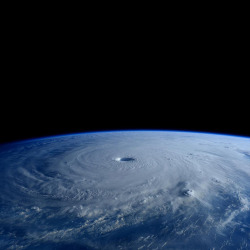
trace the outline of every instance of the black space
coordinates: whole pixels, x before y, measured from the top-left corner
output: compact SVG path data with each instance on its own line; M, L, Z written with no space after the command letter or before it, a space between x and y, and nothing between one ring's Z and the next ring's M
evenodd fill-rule
M102 34L103 26L94 31L95 35L88 31L82 39L78 32L71 27L68 31L65 25L63 30L51 28L43 29L44 23L40 24L33 29L29 21L26 30L15 23L5 49L6 55L3 70L1 86L0 143L47 136L94 131L148 129L198 131L250 136L249 105L249 97L246 83L249 82L248 70L242 59L244 52L244 47L238 34L238 47L236 41L227 39L227 35L213 29L211 37L206 33L202 34L202 29L194 29L193 34L190 29L185 33L186 28L179 32L171 31L176 36L169 35L170 39L165 40L165 36L153 28L154 34L151 38L144 36L150 31L140 29L140 33L130 30L114 33Z
M32 78L28 70L19 72L18 77L14 77L15 83L6 87L2 93L1 129L0 133L1 143L46 136L93 131L146 129L179 130L222 133L237 135L250 136L250 125L247 110L246 90L238 87L236 82L232 85L222 81L213 82L215 76L210 73L210 77L206 78L207 72L196 74L196 72L186 72L181 78L179 70L169 73L161 73L154 71L149 74L146 69L131 73L128 69L119 71L114 69L107 71L92 70L88 75L83 72L79 74L71 71L67 74L61 70L55 71L51 74L43 73L40 68L37 72L33 71ZM95 74L99 74L98 78Z

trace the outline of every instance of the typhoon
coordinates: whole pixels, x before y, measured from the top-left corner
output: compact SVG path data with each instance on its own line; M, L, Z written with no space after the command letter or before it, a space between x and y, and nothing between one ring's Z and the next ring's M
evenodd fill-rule
M250 249L250 138L216 134L167 131L117 131L115 132L89 133L55 136L0 145L0 249Z

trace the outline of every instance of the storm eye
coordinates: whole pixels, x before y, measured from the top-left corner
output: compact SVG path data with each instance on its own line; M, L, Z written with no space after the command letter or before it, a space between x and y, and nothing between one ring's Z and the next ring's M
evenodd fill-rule
M131 157L125 157L121 158L116 158L115 160L120 162L124 162L135 161L135 158Z

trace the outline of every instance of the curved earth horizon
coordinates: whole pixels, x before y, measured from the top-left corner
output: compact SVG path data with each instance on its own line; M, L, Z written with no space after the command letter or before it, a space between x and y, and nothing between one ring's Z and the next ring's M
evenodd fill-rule
M0 145L0 249L177 249L249 249L250 241L250 137L183 131L138 131L109 131L73 134L26 140Z

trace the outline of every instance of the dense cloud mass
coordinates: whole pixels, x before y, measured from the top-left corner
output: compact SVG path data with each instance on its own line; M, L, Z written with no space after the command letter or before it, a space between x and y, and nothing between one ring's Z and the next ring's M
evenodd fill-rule
M79 134L26 141L0 146L0 248L5 249L62 249L66 248L81 249L237 249L249 249L250 223L250 138L198 133L149 131L126 131L122 132L114 132Z

